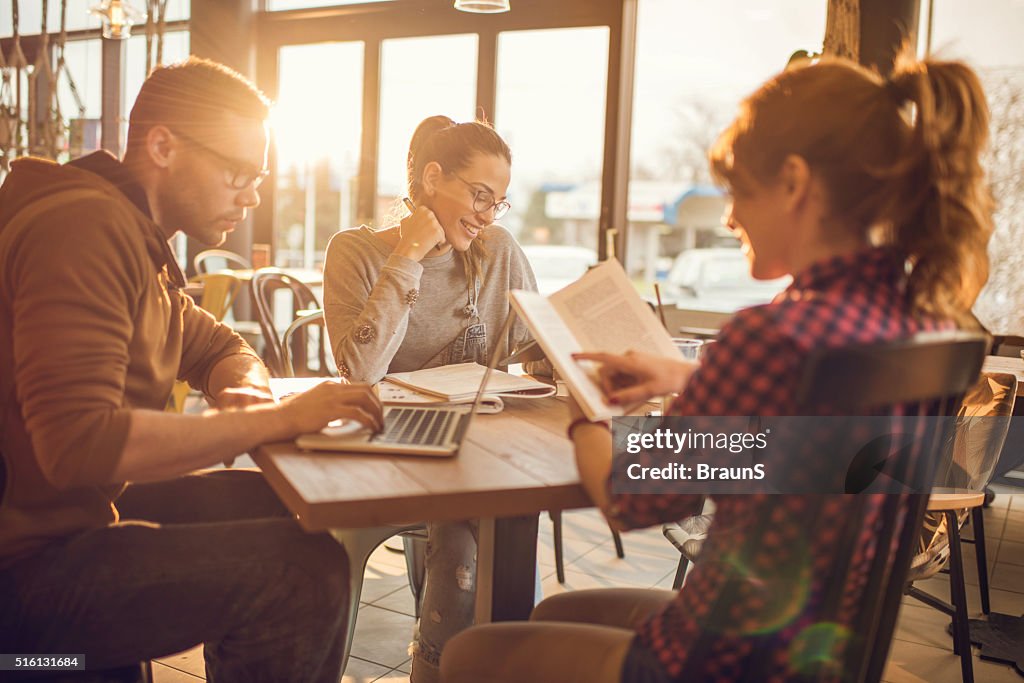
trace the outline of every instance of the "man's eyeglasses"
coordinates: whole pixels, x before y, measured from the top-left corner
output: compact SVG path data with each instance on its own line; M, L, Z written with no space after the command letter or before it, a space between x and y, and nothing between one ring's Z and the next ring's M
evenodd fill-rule
M220 161L224 165L225 175L225 181L231 189L242 190L250 186L256 190L269 173L269 169L255 167L253 164L225 155L212 148L193 137L176 130L172 130L173 134L181 138Z
M497 220L506 215L511 207L510 203L506 200L496 201L493 193L488 190L481 189L474 184L464 179L453 171L451 174L469 187L474 192L473 205L473 210L478 213L485 213L493 207L493 220Z

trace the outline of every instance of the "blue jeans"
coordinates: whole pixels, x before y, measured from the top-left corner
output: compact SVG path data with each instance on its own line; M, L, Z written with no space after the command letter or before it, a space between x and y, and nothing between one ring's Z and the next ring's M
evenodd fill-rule
M348 599L345 550L327 535L303 532L256 470L232 470L201 473L165 482L130 486L117 502L122 522L66 538L0 572L0 651L11 653L82 653L89 669L114 667L175 653L203 643L207 678L210 682L336 682L340 680Z
M427 523L428 536L425 560L425 577L421 601L420 617L410 650L413 658L412 663L411 683L432 683L440 678L439 665L442 648L449 639L474 624L477 566L478 521Z
M433 683L440 680L439 662L444 645L454 636L473 625L475 613L477 570L477 556L479 525L477 520L459 522L427 523L428 536L425 560L425 577L421 601L420 617L410 649L412 657L411 683ZM536 569L535 604L542 598L539 569Z

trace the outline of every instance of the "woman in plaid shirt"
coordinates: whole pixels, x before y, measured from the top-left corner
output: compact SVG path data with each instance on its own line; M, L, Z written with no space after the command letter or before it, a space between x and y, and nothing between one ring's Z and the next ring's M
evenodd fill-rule
M671 413L685 416L800 415L794 399L801 369L811 349L897 340L923 330L973 326L970 309L987 276L986 245L991 232L991 204L979 159L989 129L985 98L976 75L962 63L900 60L888 80L846 60L830 59L781 72L746 99L710 153L712 171L731 192L726 224L736 233L758 280L793 274L793 284L768 305L742 310L725 326L699 366L631 353L622 356L583 354L601 363L609 400L625 404L680 391ZM822 615L844 529L856 510L862 520L852 567L869 566L881 496L734 495L718 497L715 518L699 559L681 592L613 589L564 593L540 603L527 624L496 624L471 629L449 644L442 662L444 681L625 683L683 681L790 681L823 671L807 668L802 649L824 631L838 633L854 622L865 577L851 570L840 588L838 624ZM700 512L700 496L616 493L609 488L613 446L607 424L587 422L574 404L570 428L583 485L613 524L628 529L677 520ZM891 415L916 407L889 406Z

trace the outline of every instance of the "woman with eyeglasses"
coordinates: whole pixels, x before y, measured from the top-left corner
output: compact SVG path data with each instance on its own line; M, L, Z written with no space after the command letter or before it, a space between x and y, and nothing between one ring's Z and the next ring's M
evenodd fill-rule
M493 224L510 209L506 196L510 180L511 151L490 125L476 121L457 123L442 115L422 120L411 139L407 162L408 196L404 201L411 214L392 227L376 230L364 226L335 234L326 254L324 299L326 324L339 374L354 381L377 382L388 372L399 372L474 361L485 365L496 348L505 357L530 338L525 326L516 321L503 339L499 337L510 311L507 294L510 289L536 289L535 278L524 254L508 230ZM428 524L429 536L420 623L413 644L412 683L437 680L441 648L450 637L472 624L475 596L477 526L475 522Z

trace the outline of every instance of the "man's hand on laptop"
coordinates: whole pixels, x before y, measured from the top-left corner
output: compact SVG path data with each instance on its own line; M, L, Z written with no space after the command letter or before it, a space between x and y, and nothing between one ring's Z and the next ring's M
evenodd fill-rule
M303 393L284 399L278 408L286 418L288 426L294 435L319 431L332 421L338 419L349 419L357 421L375 432L381 431L383 425L382 406L371 386L366 384L345 384L333 382L324 382Z

